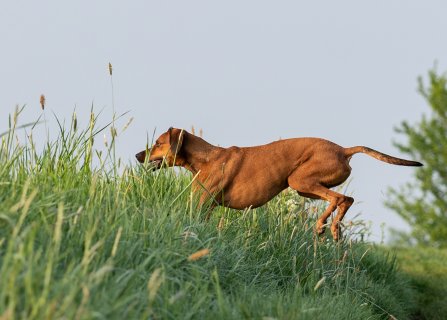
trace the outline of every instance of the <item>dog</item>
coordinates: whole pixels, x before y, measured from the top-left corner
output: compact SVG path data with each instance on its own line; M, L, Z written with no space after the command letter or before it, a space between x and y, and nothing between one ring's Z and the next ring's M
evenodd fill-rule
M207 216L207 220L213 208L218 205L236 209L256 208L265 204L288 186L304 197L324 200L330 203L317 221L315 230L318 235L324 234L328 217L337 209L337 213L331 224L331 233L335 241L340 240L340 225L346 213L354 202L353 198L330 190L346 181L352 171L349 162L353 154L364 153L376 159L390 164L406 166L423 166L420 162L406 160L390 156L364 146L345 148L327 140L319 138L296 138L280 140L265 145L250 147L233 147L225 148L212 145L203 139L184 130L170 127L169 130L160 135L153 146L136 154L137 161L143 163L147 160L155 169L159 169L164 162L168 167L177 166L184 167L194 175L193 190L199 193L199 205L212 200L211 208Z

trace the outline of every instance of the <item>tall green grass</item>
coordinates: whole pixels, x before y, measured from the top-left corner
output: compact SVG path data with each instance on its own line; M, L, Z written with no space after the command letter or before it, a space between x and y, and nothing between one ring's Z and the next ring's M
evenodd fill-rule
M447 250L443 249L426 247L397 247L392 249L397 253L397 257L402 271L408 275L411 284L416 290L415 304L417 307L414 315L414 319L423 319L442 320L446 318L447 310Z
M264 207L255 210L237 211L220 208L214 211L210 222L203 221L203 212L196 209L190 187L191 175L170 169L154 172L134 163L125 165L120 171L111 144L103 154L94 149L94 141L103 128L96 128L97 118L92 112L89 127L80 130L74 117L68 129L61 125L58 138L46 142L39 151L31 138L25 143L17 143L17 114L11 117L10 130L1 137L0 160L0 318L11 319L306 319L407 319L412 310L412 291L396 269L395 258L378 251L373 245L360 241L361 226L352 225L345 230L346 240L336 244L330 238L323 240L316 238L313 232L316 216L324 209L321 204L308 201L293 192L283 192ZM188 259L194 252L209 248L209 254L197 259Z

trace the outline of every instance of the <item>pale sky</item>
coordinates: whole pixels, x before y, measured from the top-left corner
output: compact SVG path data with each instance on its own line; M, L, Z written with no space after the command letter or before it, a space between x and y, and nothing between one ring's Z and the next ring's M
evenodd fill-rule
M117 149L122 160L134 163L134 154L144 148L147 134L151 135L156 127L157 135L172 126L188 129L192 126L203 129L205 139L214 144L246 146L268 143L279 138L310 136L322 137L344 146L364 145L395 156L402 156L392 144L392 140L401 139L392 129L403 120L416 121L430 109L416 91L418 75L424 75L438 60L438 71L447 71L447 1L388 0L372 1L133 1L3 1L0 6L0 133L7 129L7 115L13 111L16 104L27 104L21 123L34 120L40 115L39 96L44 93L47 99L46 116L50 129L57 127L51 112L68 121L75 106L81 122L86 123L91 106L103 113L102 122L112 118L112 97L107 65L112 62L116 113L131 111L120 123L122 127L129 117L134 117L133 124L119 137ZM350 163L353 169L348 192L357 200L348 213L347 219L361 213L361 218L372 222L373 241L381 240L381 223L401 229L406 227L396 214L383 206L388 187L397 187L411 180L416 169L388 165L363 155L356 155ZM38 129L35 134L45 139L43 131Z

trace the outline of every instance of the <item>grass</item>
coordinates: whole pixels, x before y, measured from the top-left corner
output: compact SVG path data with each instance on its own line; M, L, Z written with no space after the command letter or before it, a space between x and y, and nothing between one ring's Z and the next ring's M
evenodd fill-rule
M447 312L447 253L446 249L426 248L415 247L417 248L400 247L394 249L397 255L401 271L408 275L411 280L410 284L415 290L416 295L415 302L417 306L413 319L427 319L440 320L444 319Z
M69 129L60 125L59 137L53 141L47 141L39 152L31 137L26 143L18 144L16 138L18 111L10 118L10 130L1 137L0 156L0 319L305 319L407 319L414 311L414 293L406 277L398 271L395 257L358 238L363 231L361 225L352 225L346 229L346 239L338 244L329 239L316 239L313 232L316 217L324 208L291 192L284 192L261 208L242 212L222 208L215 210L210 221L205 224L201 210L196 209L190 187L191 175L170 169L153 172L143 166L130 164L118 171L112 144L103 154L94 149L94 138L103 130L96 128L96 116L92 113L90 124L85 130L78 129L74 117Z

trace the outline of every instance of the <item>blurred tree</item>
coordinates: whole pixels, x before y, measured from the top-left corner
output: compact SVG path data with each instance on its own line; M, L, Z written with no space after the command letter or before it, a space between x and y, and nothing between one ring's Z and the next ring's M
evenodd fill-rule
M401 123L400 127L396 128L396 132L406 135L408 139L407 143L394 143L400 151L422 162L424 166L416 170L415 181L407 184L398 190L391 189L389 198L386 204L393 209L411 226L412 230L410 234L395 231L396 238L412 243L447 248L447 80L446 75L439 75L434 69L428 72L428 83L426 87L422 77L418 79L418 90L428 103L431 110L429 115L423 115L421 122L411 125L405 121Z

